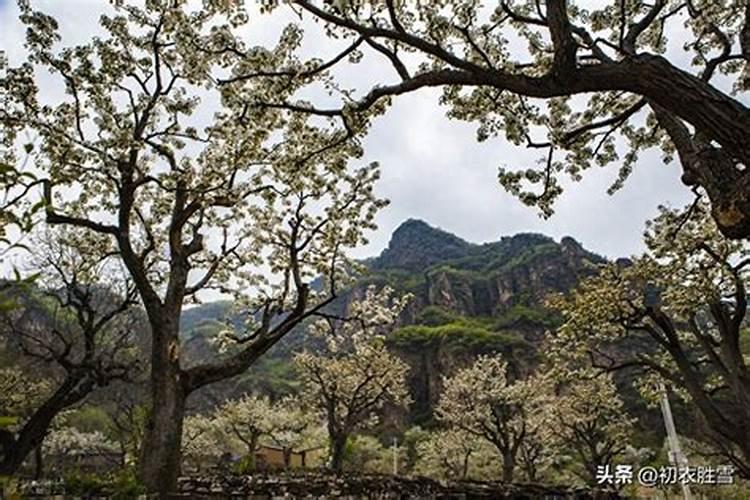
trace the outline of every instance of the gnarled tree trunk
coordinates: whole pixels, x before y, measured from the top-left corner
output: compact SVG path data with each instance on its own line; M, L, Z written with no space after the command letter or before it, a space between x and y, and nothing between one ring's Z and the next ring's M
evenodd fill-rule
M151 322L153 331L152 361L150 394L152 403L145 430L139 465L140 479L149 492L156 492L163 498L175 492L181 468L181 455L182 433L187 392L179 364L179 316L166 315L162 318Z

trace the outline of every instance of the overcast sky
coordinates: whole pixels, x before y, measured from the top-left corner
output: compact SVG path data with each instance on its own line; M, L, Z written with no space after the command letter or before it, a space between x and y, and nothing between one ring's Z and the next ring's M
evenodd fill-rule
M377 254L386 246L391 233L400 223L409 218L418 218L473 242L493 241L518 232L541 232L559 239L570 234L588 249L610 257L631 255L640 251L644 222L655 215L659 204L682 206L692 201L692 194L679 181L679 165L664 165L656 152L642 156L638 166L624 188L611 197L605 191L617 176L616 167L586 172L583 182L570 184L556 205L556 212L549 220L540 219L535 209L525 206L502 190L496 179L498 165L527 168L534 165L538 152L512 146L498 138L479 145L475 139L475 127L471 124L447 120L444 109L437 105L439 90L428 90L398 98L388 113L377 120L365 142L366 159L380 161L383 173L377 192L391 201L391 205L380 213L377 219L380 229L370 237L371 243L355 252L359 257ZM104 0L32 0L32 5L58 18L65 42L72 43L83 41L96 30L98 16L108 3ZM23 29L18 22L15 1L0 0L0 42L13 64L22 56ZM283 16L254 23L248 28L258 40L274 40L284 22ZM368 77L389 69L366 62L352 69L353 74L341 76L355 82L366 82ZM306 46L322 47L327 41L312 29L306 40Z

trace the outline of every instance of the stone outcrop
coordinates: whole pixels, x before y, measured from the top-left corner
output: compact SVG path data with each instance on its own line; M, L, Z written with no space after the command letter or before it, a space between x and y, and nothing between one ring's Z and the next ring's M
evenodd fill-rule
M473 245L452 234L430 226L421 220L409 219L400 225L392 235L388 248L383 251L381 255L372 261L371 268L375 270L384 269L401 269L409 271L418 271L445 260L464 257Z

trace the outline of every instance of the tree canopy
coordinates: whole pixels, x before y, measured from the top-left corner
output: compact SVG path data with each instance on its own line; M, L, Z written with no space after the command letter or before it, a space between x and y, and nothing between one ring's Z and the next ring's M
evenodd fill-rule
M280 110L247 107L240 117L233 113L238 98L284 96L295 89L272 81L251 91L239 91L238 97L218 96L213 72L226 61L218 47L233 27L247 20L244 8L232 1L196 9L154 1L138 7L115 1L113 13L101 16L102 35L74 47L63 45L56 20L21 1L21 21L26 25L28 61L7 69L0 83L6 104L0 112L0 124L8 131L29 133L38 139L31 158L44 177L44 205L47 224L69 226L99 237L124 264L151 324L151 407L144 442L149 444L141 459L142 475L149 489L169 490L176 484L185 400L197 388L241 373L296 325L334 299L350 267L344 251L364 241L364 233L373 227L373 214L387 203L374 195L372 185L379 176L377 164L351 166L362 151L353 141L340 141L336 124L320 123L309 117ZM187 368L180 365L179 324L182 307L208 288L232 294L251 320L233 355ZM257 51L257 67L279 64L296 45L292 31L276 48ZM37 74L49 71L65 89L64 97L51 102L38 85ZM310 282L323 276L324 287L312 291Z
M645 395L654 396L658 380L666 381L676 393L692 403L705 427L705 438L745 476L749 471L748 429L750 382L746 344L742 340L747 334L747 285L750 256L747 242L728 239L721 234L703 203L688 211L688 217L674 209L663 209L661 215L649 225L646 235L647 253L631 262L609 265L597 276L586 280L569 296L552 299L552 304L560 310L565 320L554 339L554 350L561 358L573 363L589 363L599 370L609 372L630 369L642 374L638 379Z
M372 427L377 421L378 411L388 404L395 407L403 406L410 401L406 385L406 375L409 369L406 363L388 351L384 340L409 298L392 298L393 291L387 287L381 290L369 287L363 298L351 303L348 318L324 317L314 327L318 335L324 336L327 345L323 352L317 353L306 350L294 356L295 364L303 376L304 396L311 406L323 415L327 426L330 444L330 467L337 472L341 472L344 449L348 439L355 431Z
M440 102L448 108L447 117L476 123L478 141L500 136L517 145L540 150L538 165L502 165L498 178L504 188L548 216L562 189L562 177L579 180L588 168L619 163L619 176L610 189L615 191L626 181L643 151L653 148L661 150L667 162L676 154L682 167L682 182L711 201L712 213L721 231L730 238L750 237L750 149L750 113L744 101L750 82L750 6L746 0L678 0L589 2L566 0L502 0L493 5L474 0L451 2L367 2L295 0L290 7L323 23L330 38L349 43L334 58L306 60L293 54L279 67L247 68L245 61L256 61L256 51L244 46L240 37L226 40L226 51L237 57L232 76L223 80L226 89L249 89L268 77L280 82L299 80L323 82L340 104L332 107L314 101L276 97L246 103L341 119L350 136L366 132L372 117L382 113L394 97L429 87L443 88ZM338 86L333 75L340 66L359 63L367 53L385 59L393 69L395 80L378 74L372 87L364 93ZM287 31L282 39L299 45L297 30Z
M502 461L502 480L510 483L513 479L521 448L546 427L546 422L538 417L544 404L549 404L551 386L548 378L543 375L536 375L522 380L508 381L507 364L501 355L480 355L471 365L458 371L446 380L437 410L438 418L450 426L484 440L492 445Z

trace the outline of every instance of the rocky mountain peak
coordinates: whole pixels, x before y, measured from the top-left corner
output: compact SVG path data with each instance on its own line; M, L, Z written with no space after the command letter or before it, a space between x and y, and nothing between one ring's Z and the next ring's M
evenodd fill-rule
M580 243L572 237L566 236L561 239L560 243L563 249L567 251L572 254L581 255L585 253L585 251Z
M373 269L396 268L414 271L420 271L436 263L463 256L473 245L454 235L438 228L433 227L421 220L415 219L409 219L401 224L393 233L387 249L373 261Z

